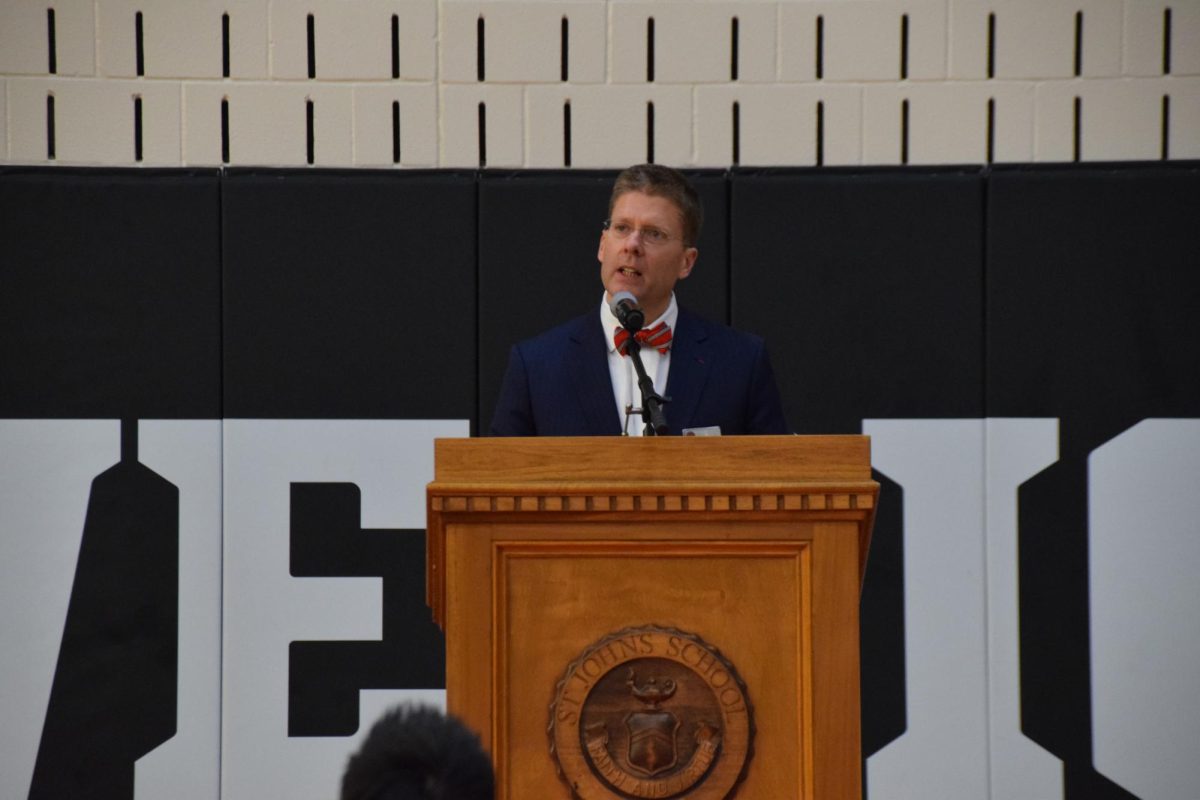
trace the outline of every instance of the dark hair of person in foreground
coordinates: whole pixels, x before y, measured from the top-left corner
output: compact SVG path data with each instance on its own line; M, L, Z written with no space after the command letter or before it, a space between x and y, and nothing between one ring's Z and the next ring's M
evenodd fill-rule
M491 763L477 736L458 720L432 708L400 706L385 713L374 725L358 751L350 757L342 780L340 800L493 800L494 782Z

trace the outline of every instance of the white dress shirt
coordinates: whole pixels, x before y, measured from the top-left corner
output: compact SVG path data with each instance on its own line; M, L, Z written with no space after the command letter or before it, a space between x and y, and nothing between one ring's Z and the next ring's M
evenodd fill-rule
M641 396L632 359L617 352L613 335L621 326L609 307L606 294L602 299L600 316L608 347L608 363L615 401L625 436L643 436L644 422L640 412L626 414L627 408L641 409ZM661 355L657 348L643 347L640 353L646 372L652 379L655 390L659 395L665 395L670 365L671 349ZM661 322L666 322L674 333L678 312L676 300L673 292L668 307L664 314L657 319L644 325L644 329L652 328Z

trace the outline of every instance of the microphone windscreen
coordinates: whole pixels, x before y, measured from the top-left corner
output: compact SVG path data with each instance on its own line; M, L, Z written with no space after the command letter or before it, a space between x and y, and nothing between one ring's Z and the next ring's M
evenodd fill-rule
M614 315L623 327L632 333L638 332L644 324L644 314L637 304L637 299L630 291L620 291L614 297L611 305L611 309Z
M627 307L636 307L638 303L637 297L628 290L618 291L613 297L610 307L614 314L619 316L618 310L623 303L627 303Z

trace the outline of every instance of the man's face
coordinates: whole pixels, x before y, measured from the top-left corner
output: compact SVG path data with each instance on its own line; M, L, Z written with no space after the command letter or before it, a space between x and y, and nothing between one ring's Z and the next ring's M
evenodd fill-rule
M621 194L613 207L610 228L602 233L598 253L601 269L601 276L609 301L619 291L629 291L637 297L649 323L666 311L675 282L690 275L698 253L697 249L684 245L682 213L671 200L635 191Z

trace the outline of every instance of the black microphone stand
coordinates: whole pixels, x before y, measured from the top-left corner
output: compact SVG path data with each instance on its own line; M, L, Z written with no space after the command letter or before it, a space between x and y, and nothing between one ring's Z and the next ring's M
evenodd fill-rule
M631 358L638 377L638 383L641 395L642 416L645 423L643 436L668 435L668 428L663 408L665 403L670 402L670 398L659 395L655 392L653 384L644 367L640 354L641 346L634 335L638 331L630 330L630 336L626 343L626 353Z

